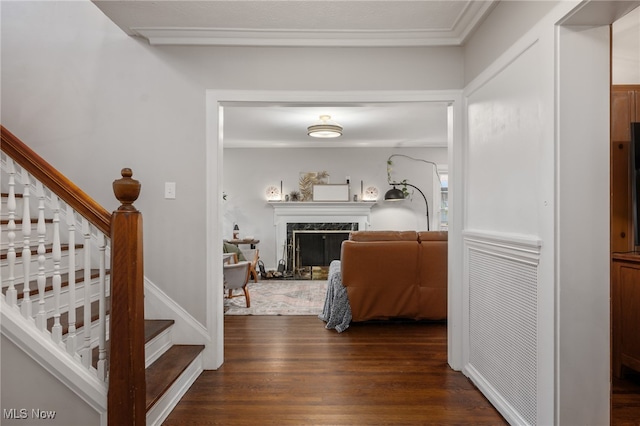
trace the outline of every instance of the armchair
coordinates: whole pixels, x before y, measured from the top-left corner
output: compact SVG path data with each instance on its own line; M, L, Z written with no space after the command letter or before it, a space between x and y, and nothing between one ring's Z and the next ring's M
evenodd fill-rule
M233 290L242 289L246 300L246 307L250 308L250 295L247 287L249 276L249 272L250 262L246 261L242 261L234 264L223 264L224 285L224 289L228 291L228 298L237 297L242 295L233 295Z
M253 279L256 284L258 281L258 274L256 270L259 258L259 249L255 249L245 250L242 251L246 260L250 262L249 269L249 279Z

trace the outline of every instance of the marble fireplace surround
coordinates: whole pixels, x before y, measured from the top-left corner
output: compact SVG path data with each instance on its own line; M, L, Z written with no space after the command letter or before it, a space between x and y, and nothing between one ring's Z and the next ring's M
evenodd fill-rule
M344 224L357 225L357 230L368 230L370 225L370 211L375 203L371 202L269 202L274 210L274 217L276 253L278 259L285 258L285 247L287 243L287 232L288 224L306 224L308 230L310 224L318 224L318 229L331 230L326 224L336 224L338 229L344 229Z

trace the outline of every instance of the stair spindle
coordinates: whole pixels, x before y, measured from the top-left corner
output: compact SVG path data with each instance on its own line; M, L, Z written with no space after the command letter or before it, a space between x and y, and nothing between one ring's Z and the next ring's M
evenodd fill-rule
M8 158L7 161L9 178L8 183L8 197L7 201L8 219L7 232L8 244L7 258L8 268L8 275L7 279L9 284L6 294L6 301L11 306L15 306L17 302L17 292L15 286L15 275L16 255L15 246L16 228L15 217L17 207L15 193L15 165L12 159Z
M67 204L66 211L66 221L68 229L68 244L69 248L68 255L68 294L69 298L68 307L68 336L66 340L67 352L73 355L76 351L77 347L76 315L76 284L75 273L76 269L75 234L75 213L71 206ZM84 285L89 286L90 282L85 282Z
M62 340L62 327L60 321L60 317L61 313L60 308L61 278L60 270L61 254L60 229L59 225L60 217L59 219L60 205L58 196L52 195L53 211L53 240L52 257L54 266L53 277L52 281L54 298L54 324L52 330L52 338L55 343L60 343Z
M46 322L45 295L46 281L45 264L46 260L45 255L46 251L45 246L46 235L45 214L45 197L43 185L38 180L36 183L36 194L38 201L38 220L37 224L38 244L37 250L38 268L37 282L38 290L38 311L36 317L36 324L39 330L45 331L47 326Z
M106 255L106 241L105 237L102 233L98 233L99 267L99 344L97 370L98 378L102 380L106 380L107 372L106 347Z
M28 173L25 169L22 169L21 177L22 175L23 195L22 193L23 207L22 223L23 243L22 258L24 275L23 273L23 297L21 305L21 312L25 318L32 318L32 302L30 296L30 290L29 286L30 276L31 249L30 244L31 227L30 206L30 177Z
M83 365L88 369L91 365L92 358L91 343L91 333L89 324L91 324L91 291L90 287L91 279L91 238L89 222L85 217L82 220L83 245L84 263L84 311L83 315L84 327L84 341L80 354Z

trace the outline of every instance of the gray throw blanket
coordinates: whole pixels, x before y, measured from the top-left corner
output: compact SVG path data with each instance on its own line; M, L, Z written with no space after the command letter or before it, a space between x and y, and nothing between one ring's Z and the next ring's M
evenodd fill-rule
M341 268L340 260L334 260L330 264L326 297L322 313L318 317L327 323L326 326L327 329L334 329L340 333L348 328L352 318L351 308L350 307L346 288L342 285Z

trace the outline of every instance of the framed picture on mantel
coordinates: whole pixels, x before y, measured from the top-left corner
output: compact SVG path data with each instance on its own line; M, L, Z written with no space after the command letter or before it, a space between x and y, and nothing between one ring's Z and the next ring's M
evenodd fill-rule
M313 185L313 194L312 201L349 201L349 184L322 184L320 185Z
M321 171L319 172L301 172L299 180L299 186L301 197L300 201L313 201L313 185L320 185L329 184L329 174L325 171Z

